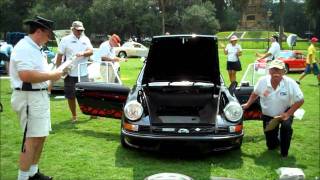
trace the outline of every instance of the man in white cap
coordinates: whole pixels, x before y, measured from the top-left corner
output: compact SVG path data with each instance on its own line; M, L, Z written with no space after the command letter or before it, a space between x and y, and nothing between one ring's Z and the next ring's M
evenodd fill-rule
M57 65L58 66L61 64L63 55L67 59L72 59L75 55L76 57L74 64L73 63L74 67L64 80L64 88L65 96L68 100L69 108L72 114L72 118L71 119L74 124L77 120L76 106L75 91L75 85L78 81L78 64L88 62L89 58L93 53L93 47L88 37L84 33L85 29L81 21L74 21L71 27L72 33L62 38L58 48ZM82 65L80 68L80 81L88 81L87 66Z
M238 39L236 35L232 35L230 39L230 43L228 44L224 50L224 52L227 56L227 69L229 77L231 83L236 81L236 72L242 70L240 61L239 56L243 55L242 54L242 49L241 47L237 42Z
M253 91L247 103L243 104L242 106L244 110L248 109L253 102L260 96L260 103L262 111L263 128L265 129L269 123L272 119L276 118L280 120L280 142L278 138L279 124L274 129L265 132L266 144L269 150L275 150L280 144L281 154L282 159L287 157L293 131L292 129L293 115L294 113L304 102L303 94L298 85L294 80L284 75L285 73L285 64L280 60L275 60L270 62L268 66L270 75L266 75L259 80L255 86Z

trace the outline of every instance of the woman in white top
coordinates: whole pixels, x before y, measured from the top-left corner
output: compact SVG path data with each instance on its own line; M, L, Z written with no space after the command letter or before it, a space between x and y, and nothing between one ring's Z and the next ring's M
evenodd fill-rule
M243 55L242 54L242 49L240 45L236 43L238 39L237 36L233 35L230 39L230 43L228 44L224 50L224 52L227 56L227 68L229 76L230 81L231 83L235 81L236 81L236 72L242 70L240 61L239 60L239 56Z

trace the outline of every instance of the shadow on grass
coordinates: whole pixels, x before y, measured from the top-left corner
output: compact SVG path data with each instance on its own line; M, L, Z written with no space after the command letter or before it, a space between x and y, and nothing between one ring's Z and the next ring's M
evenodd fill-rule
M54 134L59 132L60 131L70 130L71 131L74 133L84 136L90 136L92 137L105 139L108 141L114 141L118 142L120 138L118 133L99 132L99 131L87 129L79 129L78 126L82 125L80 124L85 124L90 121L92 121L91 119L87 119L85 120L81 120L76 122L75 124L71 123L71 120L66 120L52 125L52 129L51 134Z
M132 168L133 176L133 180L140 180L154 174L167 172L174 173L178 173L186 175L191 177L194 179L210 179L211 175L211 169L218 168L229 169L231 170L241 168L243 161L241 157L241 150L235 150L220 152L202 154L197 152L191 153L183 153L183 151L177 152L167 153L163 153L148 151L143 151L135 149L130 148L126 149L121 146L119 146L115 154L116 160L115 167L126 168Z
M53 134L60 131L65 130L79 129L77 127L77 125L81 124L86 123L89 121L91 121L89 120L91 119L78 121L74 124L72 123L70 119L56 123L52 123L52 129L51 134Z
M248 157L254 160L255 164L260 166L269 167L272 169L277 169L280 167L293 167L306 168L306 166L302 165L296 163L296 157L295 159L294 155L290 155L290 150L289 152L289 156L283 160L280 155L279 149L276 150L266 150L262 153L259 155L250 155L246 153L242 153L242 154L244 157Z
M262 141L266 140L265 139L264 135L245 135L243 139L244 143L256 143Z
M119 142L120 138L119 134L115 133L102 132L98 132L93 130L79 130L75 131L75 133L85 136L90 136L92 137L105 139L106 141L110 141Z
M319 87L320 87L320 84L308 84L308 86L312 87L316 87L314 88Z

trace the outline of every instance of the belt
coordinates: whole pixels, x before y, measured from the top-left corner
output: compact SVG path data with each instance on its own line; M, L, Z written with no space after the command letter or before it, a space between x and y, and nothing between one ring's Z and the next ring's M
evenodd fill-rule
M22 88L14 88L14 90L25 91L40 91L49 90L46 88L36 89L32 89L22 90Z

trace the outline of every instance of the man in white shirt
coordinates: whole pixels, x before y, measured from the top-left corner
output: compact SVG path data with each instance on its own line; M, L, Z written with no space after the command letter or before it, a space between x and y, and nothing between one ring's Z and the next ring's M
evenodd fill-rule
M58 48L58 54L56 62L57 68L61 64L63 55L67 60L76 57L73 64L73 68L66 78L64 80L64 88L65 96L68 100L69 108L72 114L72 118L71 119L74 124L77 120L76 106L75 89L75 85L78 81L78 74L79 73L81 81L88 81L87 65L80 65L80 70L78 73L78 66L79 64L87 62L89 58L93 53L93 47L88 37L84 33L85 29L82 22L78 21L74 21L71 27L72 33L62 38Z
M270 39L271 43L272 42L270 47L267 53L264 54L256 53L256 56L260 58L256 60L258 60L266 58L268 63L270 61L271 61L275 59L279 56L280 52L280 46L278 42L278 37L277 35L273 35Z
M265 76L260 79L255 86L253 91L247 103L243 104L242 106L244 110L248 109L253 102L260 96L260 103L262 112L263 128L265 129L269 123L271 119L275 118L279 118L281 126L280 131L280 142L278 138L279 124L275 129L265 132L266 144L269 150L272 150L276 148L280 145L281 151L281 155L283 158L287 158L293 131L292 128L293 115L296 110L301 107L304 102L303 94L298 85L294 80L286 76L284 76L285 72L285 64L280 60L275 60L270 62L269 67L269 71L270 75Z
M43 45L48 42L52 33L53 21L48 20L38 16L35 18L24 23L29 26L28 36L26 36L17 43L12 52L10 62L10 70L11 86L13 90L11 100L11 104L14 111L16 111L20 119L20 124L21 128L24 132L24 134L20 156L18 180L33 180L38 179L49 180L53 178L39 172L38 165L45 140L51 130L50 109L50 100L47 93L48 80L52 80L54 81L60 79L62 72L56 71L50 71L47 61L44 54L40 50Z

